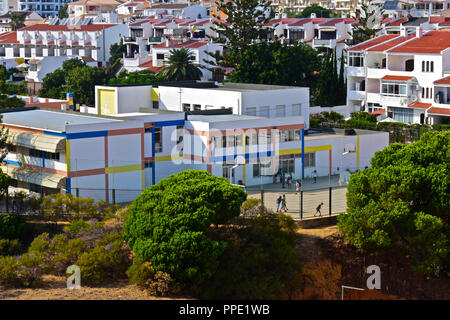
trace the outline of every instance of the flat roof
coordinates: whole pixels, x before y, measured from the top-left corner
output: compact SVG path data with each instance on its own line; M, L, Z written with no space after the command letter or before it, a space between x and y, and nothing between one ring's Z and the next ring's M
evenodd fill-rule
M229 121L255 120L262 119L269 119L261 117L245 115L229 114L225 114L223 115L188 115L187 118L188 121L199 121L211 123Z
M22 127L60 132L64 132L66 129L66 125L75 125L88 124L107 123L116 121L123 121L123 120L111 117L89 115L82 113L44 110L40 109L41 110L31 110L1 113L3 117L1 121L5 124L16 125Z

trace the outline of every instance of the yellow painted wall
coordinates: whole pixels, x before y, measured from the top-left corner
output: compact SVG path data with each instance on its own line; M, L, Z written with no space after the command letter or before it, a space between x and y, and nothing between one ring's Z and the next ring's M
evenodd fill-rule
M98 90L99 100L99 106L100 114L105 115L111 114L115 114L116 112L116 95L115 90L100 89Z
M151 100L154 101L159 101L159 88L151 88Z

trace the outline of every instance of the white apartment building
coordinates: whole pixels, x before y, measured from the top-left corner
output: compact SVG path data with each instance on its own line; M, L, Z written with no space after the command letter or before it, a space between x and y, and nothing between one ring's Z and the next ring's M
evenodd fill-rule
M414 33L406 34L406 28L402 27L400 34L388 34L377 37L350 48L348 52L347 83L347 104L351 107L369 112L376 112L399 122L410 123L449 123L450 109L447 87L448 77L450 73L450 31L444 30L436 30L424 32L419 26Z
M123 24L100 24L78 25L59 25L37 24L31 26L22 28L15 32L11 32L0 36L0 59L15 59L19 58L28 59L40 59L44 57L63 56L73 57L77 56L91 58L95 61L104 63L110 58L110 46L115 43L127 32L127 26Z
M294 116L304 116L305 128L309 129L309 88L301 87L232 83L226 83L219 85L212 82L203 82L188 81L184 82L158 83L152 84L96 86L96 100L94 113L107 115L134 112L144 109L155 109L183 112L228 109L232 109L232 114L254 116L268 118L282 118ZM130 105L130 101L135 102Z
M57 16L58 10L65 5L66 2L72 2L72 0L18 0L18 10L23 11L33 11L37 12L40 16L45 17L53 17Z

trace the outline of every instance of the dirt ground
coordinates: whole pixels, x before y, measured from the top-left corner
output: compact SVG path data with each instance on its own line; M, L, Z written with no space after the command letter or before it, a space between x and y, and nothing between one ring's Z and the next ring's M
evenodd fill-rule
M293 297L297 299L342 300L342 285L365 289L364 291L344 289L344 300L369 300L374 299L378 300L405 299L450 299L450 279L444 276L436 279L427 279L423 276L412 271L409 260L397 254L367 254L346 243L346 242L336 226L305 229L301 228L297 229L298 237L296 244L297 253L304 262L302 277L302 289ZM366 282L370 274L365 273L369 265L379 265L381 273L381 290L367 290Z
M42 288L30 289L7 289L0 286L0 300L156 300L154 299L164 300L183 299L172 297L155 297L149 295L143 290L134 285L129 284L126 280L118 282L116 281L110 284L96 287L89 287L83 286L79 289L75 289L71 290L66 288L66 278L62 276L45 275L43 278L44 283Z

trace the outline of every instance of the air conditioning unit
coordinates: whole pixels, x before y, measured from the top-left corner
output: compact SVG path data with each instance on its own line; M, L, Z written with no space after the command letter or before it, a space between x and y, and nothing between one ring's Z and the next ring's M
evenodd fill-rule
M412 102L417 102L418 98L416 95L412 95L410 98Z
M401 105L407 104L406 103L406 99L401 99L400 101Z

